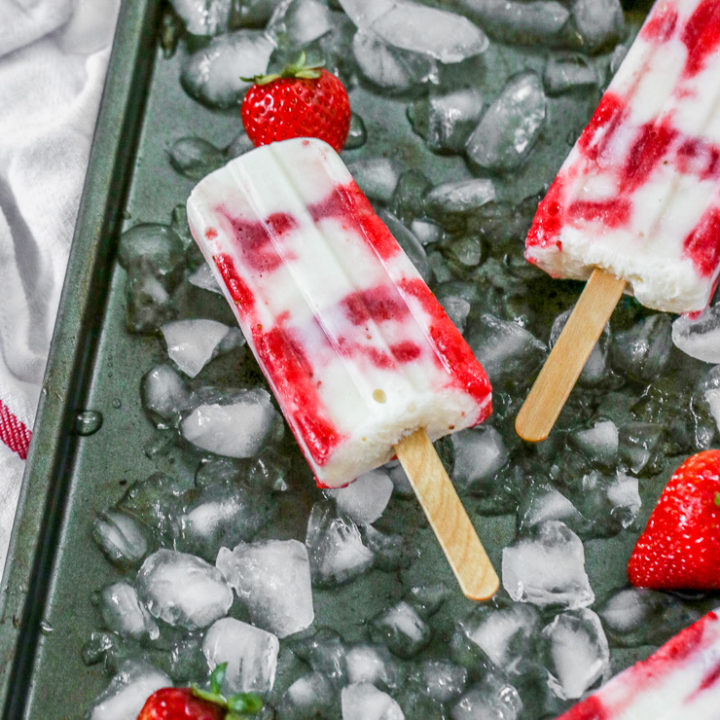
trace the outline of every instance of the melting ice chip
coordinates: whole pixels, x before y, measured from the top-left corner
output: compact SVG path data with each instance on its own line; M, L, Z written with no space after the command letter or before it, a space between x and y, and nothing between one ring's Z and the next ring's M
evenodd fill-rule
M306 546L295 540L268 540L249 544L241 543L232 550L221 548L217 558L217 566L247 606L252 623L282 638L295 633L309 626L314 618L310 568Z
M223 456L237 458L247 458L256 455L260 449L271 427L276 415L271 396L263 389L258 388L239 392L229 397L227 401L204 404L198 406L182 420L180 428L184 438L197 447Z
M212 669L221 663L228 662L225 677L226 690L231 693L253 691L262 693L270 691L274 684L279 646L277 636L230 617L216 621L208 630L203 641L203 653Z
M336 514L330 503L316 503L311 512L308 523L305 543L308 548L313 580L321 584L342 583L364 573L373 563L373 553L364 545L358 528L350 518Z
M113 509L109 509L97 517L93 524L92 536L109 561L120 567L138 566L148 551L148 541L141 525L131 516Z
M444 63L455 63L485 51L488 45L488 39L478 27L460 15L406 0L340 0L340 4L359 29L375 35L388 44L401 49L426 54Z
M427 645L431 636L431 630L412 605L405 601L401 601L374 619L370 631L371 637L376 640L384 642L391 651L396 655L403 658L411 658Z
M441 703L447 703L461 695L467 681L468 672L465 667L447 661L437 660L429 660L423 663L421 674L424 688L428 695Z
M233 4L231 0L181 0L170 0L173 8L186 24L187 31L192 34L202 36L213 35L228 31L230 13Z
M320 673L313 672L299 678L287 689L278 706L278 717L291 719L296 718L316 718L333 716L333 706L336 701L335 691L330 681Z
M598 681L609 673L609 647L599 617L589 608L565 612L559 615L543 631L543 636L547 642L549 663L548 667L550 688L562 699L577 699Z
M162 326L161 331L166 343L168 355L183 373L194 378L203 368L219 351L222 343L228 335L231 329L226 325L216 321L204 319L192 319L175 321Z
M560 521L549 521L535 526L528 535L517 540L503 551L502 566L503 585L513 600L532 603L539 606L559 606L569 608L577 608L589 605L594 601L594 594L590 586L584 565L585 558L583 544L576 534Z
M93 704L88 714L89 720L128 720L136 718L149 696L161 688L171 686L173 682L167 675L145 661L127 660L121 664L119 671L111 681L105 691L99 695Z
M678 317L672 324L672 341L681 351L699 360L710 363L720 363L720 303L707 309L699 318L692 320L685 316Z
M495 673L487 672L479 683L472 686L452 709L450 714L451 720L517 720L523 708L523 704L517 690Z
M467 142L466 148L469 158L481 168L501 172L507 172L518 168L524 163L535 144L545 121L547 100L539 77L534 71L524 71L510 78L498 97L487 110Z
M345 658L348 683L370 683L374 685L390 686L396 684L397 678L397 667L387 648L381 645L365 644L357 644L348 649Z
M404 720L404 715L400 707L392 697L368 683L356 683L343 688L341 694L342 720Z
M499 432L490 426L480 428L463 430L450 436L454 451L454 461L452 479L458 489L465 492L479 492L484 495L493 488L488 486L496 472L504 465L509 456Z
M143 376L141 383L141 398L144 409L156 426L163 427L174 424L178 421L181 411L187 408L190 400L189 391L183 380L173 368L166 364L162 364L153 368Z
M193 285L199 288L219 294L223 294L208 264L203 262L197 270L188 277L189 282Z
M137 639L142 639L148 637L153 640L159 637L159 628L147 611L140 603L136 589L129 583L125 581L120 581L104 588L100 594L101 613L108 629L117 632L122 636Z
M165 549L161 549L148 557L138 572L137 581L138 595L153 616L173 625L179 625L194 630L205 627L228 612L233 600L233 594L219 570L198 557Z
M326 490L326 494L335 500L338 509L359 524L369 524L375 522L383 513L391 497L394 485L388 474L381 470L373 470L361 475L351 484L343 488Z

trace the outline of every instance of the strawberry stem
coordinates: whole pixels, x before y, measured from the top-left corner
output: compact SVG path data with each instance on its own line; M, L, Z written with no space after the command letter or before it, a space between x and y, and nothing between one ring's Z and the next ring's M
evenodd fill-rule
M261 86L268 84L282 78L319 79L325 61L310 66L306 65L307 58L305 52L301 51L300 55L296 61L287 65L280 73L274 73L263 75L257 75L251 78L245 77L241 77L242 81L251 82Z
M245 720L258 713L263 708L263 700L259 694L252 692L242 692L226 697L221 694L227 668L227 661L218 665L212 673L210 679L210 689L206 690L193 685L191 686L192 694L196 697L216 705L228 711L224 720Z
M714 500L716 506L720 507L720 492L716 492Z

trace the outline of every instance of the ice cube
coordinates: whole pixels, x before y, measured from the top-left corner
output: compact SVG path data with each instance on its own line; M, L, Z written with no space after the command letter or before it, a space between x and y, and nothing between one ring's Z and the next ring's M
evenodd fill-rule
M560 613L543 631L543 636L547 643L549 682L551 690L562 699L577 699L598 682L609 675L609 648L599 617L591 610L584 608Z
M184 381L173 368L165 364L156 366L143 376L141 383L141 398L144 410L157 427L164 428L173 426L179 421L181 412L190 406L190 393Z
M543 83L547 94L553 96L577 90L585 91L598 85L598 77L594 68L585 56L574 54L567 54L550 56L545 67L543 75Z
M499 432L489 425L481 428L466 430L450 435L454 451L454 462L452 476L455 486L461 491L485 495L492 490L492 479L500 468L507 462L509 455Z
M655 423L633 422L622 426L619 431L619 455L624 466L636 475L645 474L652 474L657 471L655 467L655 461L661 452L664 429L661 425Z
M619 471L607 486L607 497L611 507L611 517L625 529L631 525L637 516L641 506L641 502L638 479Z
M217 558L217 566L248 608L251 622L255 625L271 632L282 639L307 627L313 622L314 616L310 569L307 548L296 540L268 540L250 544L241 543L232 550L221 548Z
M134 517L152 530L157 539L167 543L172 543L176 535L176 521L178 509L178 500L186 488L185 484L166 474L158 472L145 479L132 484L118 504L119 508Z
M404 720L404 715L400 707L392 697L368 683L355 683L343 688L341 694L342 720Z
M382 613L373 620L370 630L371 638L378 642L383 642L396 656L407 659L413 657L429 643L431 636L431 630L412 605L405 601L401 601Z
M339 0L342 7L358 27L377 36L387 44L402 49L428 55L444 63L455 63L486 51L488 44L487 38L478 27L460 15L406 0Z
M348 167L356 182L365 195L371 199L386 203L390 200L398 181L398 172L395 166L388 158L380 157L372 157L350 163Z
M595 344L578 380L583 385L589 387L597 386L606 376L610 343L610 329L607 323L597 343ZM573 309L571 309L562 313L555 318L551 329L549 346L553 347L560 335Z
M573 609L590 605L595 599L584 567L585 557L582 543L576 534L560 521L549 521L534 526L527 536L522 537L503 550L502 565L503 586L513 600L532 603L541 607L552 606Z
M402 534L387 534L378 530L371 525L365 525L362 529L365 542L374 555L374 566L382 570L390 572L409 566L417 553L408 551Z
M201 404L189 413L181 422L180 427L183 437L198 448L223 456L237 458L251 458L259 452L277 417L270 393L261 388L248 389L250 390L229 391L217 402Z
M555 488L545 483L533 483L521 499L518 509L518 529L523 532L536 525L551 520L560 520L577 532L583 531L587 528L589 523L568 498Z
M201 289L207 290L219 294L223 294L210 268L207 264L201 264L195 272L188 276L188 281L193 285Z
M442 581L420 584L412 586L406 597L407 601L414 607L423 618L427 619L436 613L452 593L450 589Z
M203 652L211 668L215 668L218 664L226 662L225 689L229 693L253 691L262 693L271 691L274 685L279 647L279 641L275 635L233 618L223 618L213 623L205 635L203 642Z
M479 321L468 327L466 334L469 344L486 371L492 383L500 385L510 383L527 382L535 376L535 372L544 360L547 347L527 330L516 323L503 320L485 312L480 316Z
M175 548L179 550L199 555L205 559L214 562L221 547L234 547L238 542L251 540L270 517L269 501L261 491L236 478L222 480L219 476L214 483L189 490L179 498L180 507L176 516Z
M163 324L176 316L177 310L172 304L169 292L158 278L149 274L140 274L133 272L128 277L126 284L126 328L133 333L153 333Z
M337 716L336 699L335 691L330 681L320 673L312 672L299 678L291 684L280 700L277 710L279 718L283 720L306 720L314 718Z
M613 645L623 647L636 647L649 644L659 645L665 642L682 629L699 619L702 613L699 609L680 603L669 594L642 588L626 588L612 594L598 611L606 631Z
M594 423L592 427L578 431L571 435L571 440L583 453L589 460L601 466L613 466L617 460L619 448L619 437L618 428L612 420L601 420Z
M547 101L540 77L533 71L528 70L517 74L509 79L496 100L492 103L467 141L466 149L469 159L481 168L498 172L509 172L522 166L532 150L545 122Z
M184 246L177 232L169 226L161 224L138 224L121 234L118 250L118 260L131 278L154 278L165 291L171 291L182 281L184 268Z
M381 517L389 501L393 491L393 483L387 472L379 469L365 473L357 478L354 482L344 488L325 490L326 494L334 500L339 511L345 514L358 524L371 524Z
M187 56L182 63L181 76L181 83L186 92L199 101L213 108L226 108L238 103L250 84L242 77L249 78L265 73L275 44L262 32L250 30L239 30L215 38L203 48Z
M279 46L284 48L289 52L294 52L331 31L333 27L331 13L326 3L316 0L282 0L278 5L267 26L267 31Z
M483 96L476 88L466 88L443 94L431 94L429 97L417 100L408 107L408 116L415 132L425 139L430 149L434 151L443 151L462 152L468 137L477 124L484 106Z
M338 515L330 503L315 503L309 516L305 543L308 549L313 581L319 584L332 584L345 582L361 574L371 567L373 560L373 554L363 543L357 525L349 518L343 515Z
M624 38L627 32L624 15L620 0L575 0L572 6L572 18L581 38L582 45L590 51L595 52L612 46Z
M424 208L429 217L436 220L450 229L462 229L470 218L483 206L493 201L496 196L495 187L491 180L483 178L473 179L443 183L434 187L426 195L424 201Z
M121 568L127 568L139 565L149 550L149 545L147 536L141 525L133 518L125 513L113 509L109 509L98 515L93 524L92 537L110 562Z
M226 160L224 152L206 140L198 137L185 137L177 140L173 143L168 152L170 162L174 169L189 179L197 181L216 169L222 166Z
M291 648L294 653L309 664L313 671L317 672L331 680L334 685L338 686L345 683L347 678L346 655L346 648L342 637L335 631L329 628L321 627L312 635L308 637L302 637L291 641Z
M720 363L720 303L708 308L696 319L692 319L687 316L680 316L672 324L672 340L676 347L688 355L702 361L710 363Z
M172 681L167 675L145 661L127 660L121 664L118 672L113 678L105 690L96 698L88 712L88 720L131 720L138 716L148 697L161 688L172 686Z
M464 667L445 660L428 660L423 663L420 673L425 692L440 703L447 703L459 697L462 693L467 681L468 671Z
M540 614L532 605L494 601L494 603L477 607L463 620L458 623L458 630L481 649L498 670L505 672L509 677L522 675L528 669L528 662L532 660L540 635Z
M185 24L188 33L200 36L208 36L228 32L231 9L233 5L232 0L171 0L172 7Z
M423 204L425 194L433 187L431 182L418 168L411 168L401 173L390 204L390 209L401 222L409 224L424 215Z
M441 230L435 223L420 219L414 219L411 223L410 228L413 233L421 243L424 246L430 245L437 242L441 236Z
M659 313L646 318L628 330L615 335L612 356L614 366L634 380L641 382L652 382L662 373L669 360L672 347L671 322L667 314Z
M102 616L107 628L118 633L122 636L137 639L142 639L146 638L155 639L159 636L159 628L147 611L140 603L135 587L126 581L119 581L104 588L100 594L100 608Z
M191 319L177 321L164 325L160 329L165 341L169 358L174 362L180 370L193 379L217 353L219 345L227 335L230 329L227 325L209 319Z
M443 298L441 301L443 308L451 320L462 333L465 328L466 321L471 309L471 304L464 298L457 296L450 295Z
M451 709L450 716L453 720L517 720L523 708L523 703L516 689L494 673L487 673L480 682L472 686Z
M367 683L386 688L395 688L399 682L399 668L386 647L382 645L364 644L357 644L348 649L345 658L348 682L352 684L359 683Z
M570 15L568 8L563 3L552 0L537 0L530 2L511 0L457 0L456 5L466 16L476 22L492 37L500 41L513 43L555 45L561 40Z
M423 55L396 49L386 44L373 35L359 30L353 37L352 46L353 57L361 73L372 83L381 89L391 91L405 91L416 85L432 80L437 76L437 68L433 60Z
M430 282L431 274L429 262L424 248L420 242L408 228L396 217L391 213L381 209L378 214L398 243L409 258L421 276L426 282Z
M162 548L148 557L138 572L137 585L139 597L152 615L174 626L179 625L191 630L203 628L227 613L233 601L233 594L219 570L198 557Z

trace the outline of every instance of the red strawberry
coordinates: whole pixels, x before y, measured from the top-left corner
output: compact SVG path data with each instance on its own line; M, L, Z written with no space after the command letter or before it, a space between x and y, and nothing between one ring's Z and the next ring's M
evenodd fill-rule
M253 693L238 693L227 698L221 695L221 687L224 680L227 663L221 663L211 675L210 691L194 687L176 688L170 687L159 689L148 698L136 720L243 720L256 714L262 708L262 701L259 696Z
M646 529L639 539L628 564L628 575L633 585L661 589L720 589L720 450L709 450L691 457L682 464L669 481L649 519Z
M347 92L338 78L320 67L306 67L304 52L297 63L290 65L280 74L257 77L245 96L241 108L242 121L248 136L255 146L296 137L315 137L325 141L338 151L342 149L349 131L351 114Z

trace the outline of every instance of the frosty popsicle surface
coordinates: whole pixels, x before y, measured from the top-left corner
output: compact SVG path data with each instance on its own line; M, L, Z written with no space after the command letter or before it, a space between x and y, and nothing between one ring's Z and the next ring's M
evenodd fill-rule
M699 311L708 305L716 286L720 269L720 0L658 0L592 118L560 170L539 208L526 242L526 258L555 277L585 279L597 267L621 278L641 303L651 308L680 313Z
M638 663L619 674L596 692L575 706L557 720L717 720L720 716L720 619L715 610L670 640L648 659Z
M432 439L482 422L491 412L491 389L486 375L462 337L389 231L381 222L336 153L320 140L300 138L257 148L201 180L188 199L188 216L192 233L211 266L320 486L338 487L390 459L399 440L422 427Z

